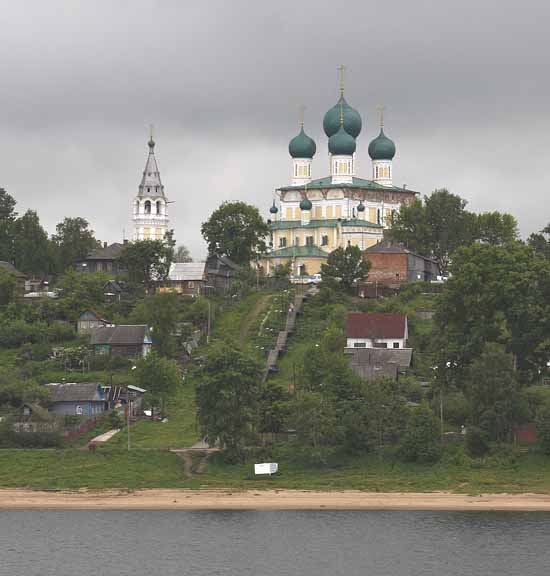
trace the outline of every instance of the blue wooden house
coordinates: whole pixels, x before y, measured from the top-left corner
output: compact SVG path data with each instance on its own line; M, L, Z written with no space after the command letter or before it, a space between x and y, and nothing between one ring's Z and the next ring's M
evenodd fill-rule
M85 418L94 418L103 413L106 409L106 395L103 387L100 383L94 382L83 382L79 383L52 383L46 385L50 393L50 412L57 415L72 415L81 416Z

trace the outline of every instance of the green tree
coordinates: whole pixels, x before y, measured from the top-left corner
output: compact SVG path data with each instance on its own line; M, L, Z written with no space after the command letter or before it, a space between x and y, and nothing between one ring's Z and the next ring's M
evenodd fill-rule
M363 260L360 247L350 245L345 248L340 247L329 254L326 265L322 263L321 270L323 281L330 281L338 280L342 288L350 293L356 281L366 279L370 268L370 262Z
M38 215L35 211L28 210L24 215L16 220L13 225L13 234L14 238L13 253L13 258L14 264L18 270L32 276L38 276L45 275L53 271L53 266L50 260L51 253L50 244L47 233L41 226Z
M146 324L152 327L152 333L153 341L160 356L170 357L175 354L177 342L174 335L178 326L179 308L179 298L177 294L171 293L159 293L148 297L138 303L136 307L132 312L130 316L130 322L138 324Z
M277 265L273 268L272 275L275 278L279 280L288 280L290 277L292 269L292 265L290 261L286 262L287 263Z
M83 218L78 217L74 218L66 218L56 226L56 234L51 238L55 249L56 262L58 272L62 272L74 266L77 261L86 258L92 250L101 246L101 243L94 237L94 231L89 228L89 223Z
M163 413L167 401L176 392L178 384L182 381L178 371L178 367L175 361L161 357L154 351L151 351L146 357L141 359L137 362L135 372L134 371L136 384L147 391L152 401L153 406L160 406Z
M194 370L193 375L196 390L197 416L202 432L207 436L209 444L214 445L218 440L225 449L229 460L242 461L245 456L245 448L248 441L254 440L259 418L259 411L261 367L253 356L223 343L216 343L209 348L203 364Z
M16 201L4 188L0 188L0 261L12 262L13 256L13 227L17 214L15 210Z
M318 392L300 392L290 403L289 407L288 426L296 430L297 437L300 442L315 449L319 448L322 444L330 444L335 442L337 429L336 413L334 404L329 398Z
M6 270L0 266L0 306L5 306L11 303L15 299L16 293L17 284L15 279L13 275Z
M476 238L486 243L496 245L501 245L518 240L518 227L516 219L512 215L495 211L483 213L477 216L476 229Z
M496 344L488 344L480 357L473 362L468 372L468 384L466 388L466 394L470 405L471 423L480 428L488 435L491 440L500 441L509 441L511 429L521 412L518 383L515 375L513 357Z
M132 242L125 245L120 256L120 262L128 271L128 276L131 281L137 284L142 284L149 292L155 283L164 281L168 276L173 259L174 253L174 244L170 233L164 240L145 240Z
M550 223L544 229L537 233L531 234L528 239L528 243L532 248L537 255L547 260L550 260Z
M56 287L59 291L60 298L57 302L58 309L64 318L71 321L75 321L81 313L87 310L101 308L104 300L104 286L109 276L100 273L94 274L85 274L79 273L69 268L57 281Z
M266 244L265 239L269 233L268 225L264 221L256 207L239 201L235 202L225 202L213 212L207 222L203 223L201 230L203 236L208 246L209 253L216 254L229 257L232 261L240 265L246 265L255 260L266 251Z
M429 196L425 196L423 204L420 199L408 205L403 204L395 218L391 229L393 237L415 251L427 256L431 256L437 260L442 273L446 273L451 259L454 253L458 248L471 244L475 238L476 230L476 216L465 209L467 202L459 196L452 194L445 189L436 190Z
M452 268L452 277L446 284L437 306L436 321L441 339L439 346L443 350L440 365L450 364L452 372L459 376L483 350L486 342L496 342L504 345L507 351L514 355L517 368L532 375L546 369L546 364L550 358L549 342L550 330L550 263L536 256L531 248L515 241L504 246L476 244L458 251L454 256Z
M185 245L181 245L177 247L174 253L173 262L180 263L186 263L193 261L189 250Z
M437 461L441 455L440 438L440 429L438 420L430 408L427 404L423 404L412 409L411 414L407 422L400 448L400 452L405 459L411 461L416 461L424 463L429 463Z

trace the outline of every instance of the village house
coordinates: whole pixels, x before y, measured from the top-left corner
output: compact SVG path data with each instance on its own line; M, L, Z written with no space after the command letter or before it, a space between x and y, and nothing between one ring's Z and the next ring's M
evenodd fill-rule
M76 267L77 271L85 273L95 273L102 272L112 274L117 274L125 271L119 261L120 256L125 244L115 243L109 245L105 242L101 248L97 248L91 251L87 257L76 262Z
M407 347L408 331L407 316L399 314L375 313L351 312L347 315L346 330L347 348L380 348L403 349Z
M187 262L185 263L172 263L169 272L168 277L158 288L158 292L173 292L183 295L195 297L199 296L205 292L207 283L206 276L206 262Z
M347 341L344 353L348 358L352 370L362 378L367 380L379 377L388 377L396 380L402 372L410 367L412 358L412 349L407 347L408 329L406 316L397 314L372 313L350 312L347 317L346 334Z
M386 239L363 251L363 259L371 264L368 276L368 283L375 283L391 287L398 288L405 283L436 280L440 272L437 262L430 258L412 252L399 243Z
M240 270L240 267L227 257L214 254L212 254L207 257L206 264L206 276L208 289L213 289L218 292L222 293L226 293L230 292L232 285Z
M67 415L72 415L81 416L85 418L95 418L102 414L106 408L106 396L103 386L97 382L82 382L78 383L52 383L45 385L50 393L50 406L49 411L54 414L62 416Z
M86 334L90 333L97 328L108 326L114 326L114 324L103 318L99 314L92 310L88 310L81 314L77 321L77 332L79 335Z
M106 355L133 358L145 357L151 351L152 343L149 327L145 325L119 325L117 326L105 326L94 329L91 334L91 344L96 355Z

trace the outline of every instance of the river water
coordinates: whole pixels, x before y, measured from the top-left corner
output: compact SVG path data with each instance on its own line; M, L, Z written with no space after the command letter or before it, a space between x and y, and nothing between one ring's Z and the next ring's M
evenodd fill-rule
M321 511L0 511L0 576L139 576L143 575L238 576L290 575L295 576L455 576L546 576L550 574L550 513Z

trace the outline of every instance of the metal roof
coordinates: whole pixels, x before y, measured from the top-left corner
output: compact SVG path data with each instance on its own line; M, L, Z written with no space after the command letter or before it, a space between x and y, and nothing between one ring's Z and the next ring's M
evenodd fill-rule
M346 332L348 338L362 338L373 339L380 338L384 339L393 338L401 339L406 338L407 328L407 316L399 314L377 313L350 312L347 317Z
M172 263L170 267L170 271L168 276L168 280L173 281L199 281L204 279L206 262L188 262L186 263Z
M82 382L80 383L50 383L46 385L49 391L53 402L70 402L93 401L104 401L104 395L101 384L97 382Z

